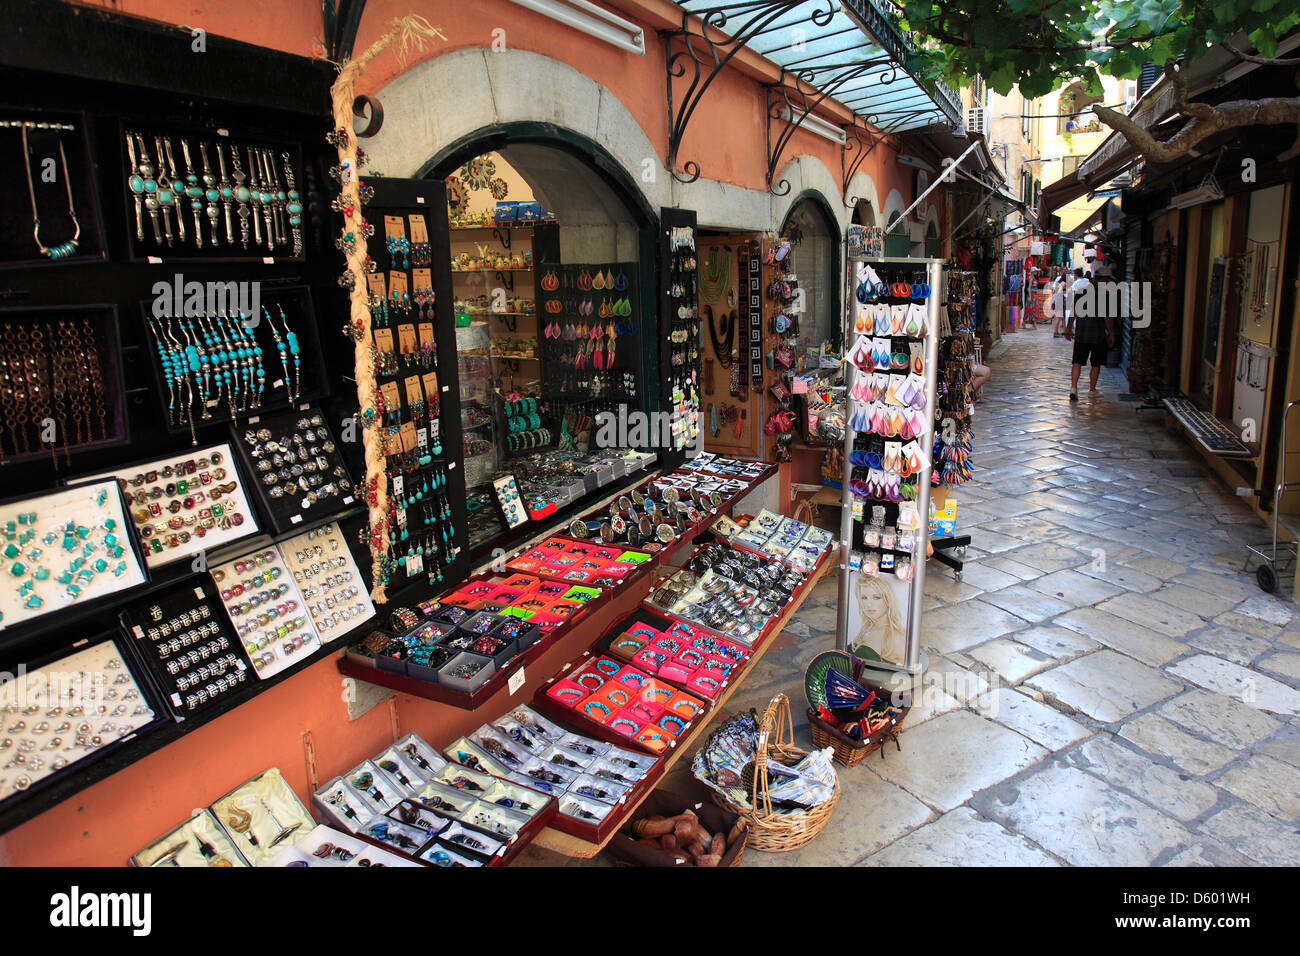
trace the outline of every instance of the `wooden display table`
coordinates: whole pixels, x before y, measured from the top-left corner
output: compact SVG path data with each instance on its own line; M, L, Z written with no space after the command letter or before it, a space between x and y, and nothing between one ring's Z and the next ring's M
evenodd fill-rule
M664 774L695 745L708 728L713 718L721 714L723 706L739 686L758 661L797 612L818 583L833 570L838 570L838 555L833 546L823 558L795 598L772 626L769 635L756 646L744 669L713 702L710 712L710 720L701 723L687 734L664 756ZM654 789L648 789L640 798L621 809L621 817L605 839L599 843L590 842L548 827L538 833L532 844L569 857L591 858L597 855Z

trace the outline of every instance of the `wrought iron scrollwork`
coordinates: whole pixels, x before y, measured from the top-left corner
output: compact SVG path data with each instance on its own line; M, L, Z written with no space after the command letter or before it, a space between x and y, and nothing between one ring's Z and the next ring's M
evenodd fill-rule
M751 40L771 30L776 21L800 5L803 0L734 0L692 12L683 9L681 30L660 31L665 41L667 76L666 80L669 123L668 166L674 178L683 183L695 182L702 171L695 160L680 160L679 153L686 132L701 100L720 73ZM818 0L825 5L816 8L808 18L813 25L823 27L830 23L840 8L838 0Z

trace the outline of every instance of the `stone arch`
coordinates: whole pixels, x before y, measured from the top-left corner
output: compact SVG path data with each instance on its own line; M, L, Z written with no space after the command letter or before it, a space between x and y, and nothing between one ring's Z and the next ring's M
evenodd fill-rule
M789 184L790 188L784 195L772 197L772 213L771 218L774 228L780 228L796 200L806 197L810 194L819 194L827 210L833 217L838 230L839 238L843 236L851 217L851 212L844 205L839 182L826 165L819 158L805 154L797 156L784 166L774 179L778 185L783 181Z
M529 51L465 48L421 61L385 85L376 95L385 108L385 123L377 135L364 141L369 168L391 177L418 178L427 172L433 157L450 145L484 130L513 123L548 123L600 144L628 174L650 208L672 205L671 177L633 114L612 92L564 62Z
M877 226L884 226L884 213L881 206L876 185L873 179L865 172L859 170L850 178L849 187L845 196L845 202L854 201L854 205L848 208L848 217L850 222L856 209L857 202L864 201L868 202Z

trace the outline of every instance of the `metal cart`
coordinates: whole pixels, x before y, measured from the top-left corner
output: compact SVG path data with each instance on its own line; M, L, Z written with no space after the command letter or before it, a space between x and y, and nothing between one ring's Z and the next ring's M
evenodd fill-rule
M1278 582L1278 569L1288 569L1293 566L1297 558L1297 540L1281 542L1281 558L1279 554L1278 527L1281 497L1287 489L1300 487L1300 482L1285 482L1287 419L1292 409L1300 404L1300 400L1293 400L1287 404L1283 412L1281 444L1279 456L1279 480L1275 487L1273 501L1271 549L1268 543L1262 543L1257 546L1245 545L1246 556L1243 571L1248 570L1252 556L1259 558L1261 562L1256 569L1256 580L1261 590L1271 593L1276 590Z

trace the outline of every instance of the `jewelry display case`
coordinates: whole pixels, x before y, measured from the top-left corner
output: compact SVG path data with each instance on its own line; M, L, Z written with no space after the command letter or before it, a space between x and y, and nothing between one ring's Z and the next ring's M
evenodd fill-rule
M0 589L0 630L7 630L71 608L89 606L146 582L147 572L128 523L124 500L115 480L89 481L60 490L0 504L0 553L4 557L3 572L13 586Z
M124 631L132 638L137 652L150 672L175 718L181 721L211 707L248 684L254 670L244 647L229 621L211 582L197 577L127 605L118 618Z
M115 478L141 540L141 548L151 569L157 569L208 550L214 549L256 533L260 529L230 445L223 443L151 461L121 467L109 477Z
M302 261L305 257L306 206L300 184L304 181L301 148L296 142L277 141L242 130L159 125L154 121L122 123L118 139L119 156L124 174L120 186L128 227L128 243L132 258L150 261L252 259Z
M299 589L313 626L322 643L327 644L373 618L376 613L363 578L339 525L332 522L280 542L279 550Z
M49 455L54 469L68 468L72 462L71 453L110 448L130 441L117 313L113 306L90 306L73 308L0 309L0 466L28 461L35 457Z
M307 521L316 521L356 504L356 492L345 462L323 413L314 406L303 406L283 413L253 416L232 427L232 441L251 480L262 510L276 533L285 533Z
M271 768L242 784L210 805L210 810L243 857L255 867L266 864L282 844L289 844L315 827L315 823L305 807L285 781L278 768Z
M4 738L0 740L0 806L25 794L40 792L64 776L77 772L85 763L99 759L134 737L167 720L167 713L136 658L110 634L77 643L71 653L62 653L34 663L25 663L17 678L0 683L0 717L3 721Z
M7 108L0 111L0 182L7 184L0 191L0 216L11 226L0 239L0 268L28 268L42 264L103 260L105 252L98 193L94 181L95 160L86 135L87 117L84 113Z
M322 646L292 574L276 546L266 546L211 569L211 574L226 610L260 678L267 679L299 660L308 657Z
M224 282L192 283L156 283L155 298L142 302L143 320L167 430L174 435L186 434L197 444L196 431L212 424L231 423L301 405L305 401L318 399L329 391L322 355L322 345L310 289L284 288L256 296L244 286L232 292Z

